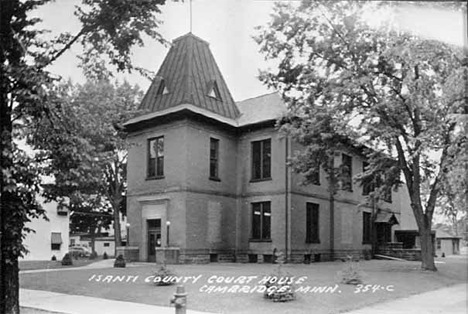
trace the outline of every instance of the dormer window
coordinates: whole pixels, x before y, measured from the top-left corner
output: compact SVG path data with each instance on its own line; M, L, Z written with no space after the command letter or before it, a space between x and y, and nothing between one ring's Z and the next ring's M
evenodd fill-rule
M208 96L216 99L221 100L220 92L217 84L216 81L213 81L210 85L210 86L208 90Z
M166 86L165 81L166 80L161 80L157 93L157 95L164 95L169 93L169 92Z

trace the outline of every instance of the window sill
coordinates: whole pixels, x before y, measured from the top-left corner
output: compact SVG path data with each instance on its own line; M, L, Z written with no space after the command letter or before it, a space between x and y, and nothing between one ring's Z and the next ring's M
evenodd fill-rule
M209 180L214 181L221 182L221 180L217 177L209 177Z
M266 181L270 181L273 179L270 177L267 178L253 179L250 180L251 183L258 182Z
M255 239L251 238L250 240L249 238L249 242L263 242L270 243L273 241L270 239Z
M157 180L164 179L165 177L163 174L162 176L158 176L148 177L147 176L146 181L153 180Z
M305 241L306 244L320 244L320 240L315 240L317 241Z

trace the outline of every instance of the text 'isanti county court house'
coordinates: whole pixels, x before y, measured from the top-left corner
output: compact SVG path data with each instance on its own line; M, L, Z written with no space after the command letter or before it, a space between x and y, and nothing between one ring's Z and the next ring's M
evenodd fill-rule
M275 252L282 252L289 262L323 261L350 255L362 257L371 250L371 224L375 224L376 242L395 242L396 231L402 229L403 207L409 208L407 197L403 195L403 188L390 192L386 200L377 204L375 219L371 220L372 206L364 206L367 190L350 179L348 187L336 194L333 214L330 210L326 174L322 171L314 184L302 185L303 178L287 166L288 158L302 147L276 129L274 124L286 111L286 106L278 94L274 93L238 102L234 101L206 41L189 33L174 40L168 53L139 107L144 112L126 123L126 129L129 133L128 180L127 205L129 228L129 245L125 250L130 260L154 261L158 252L170 246L172 260L181 263L229 261L246 262L271 262ZM363 171L364 158L350 151L335 152L335 164L346 163L350 178Z

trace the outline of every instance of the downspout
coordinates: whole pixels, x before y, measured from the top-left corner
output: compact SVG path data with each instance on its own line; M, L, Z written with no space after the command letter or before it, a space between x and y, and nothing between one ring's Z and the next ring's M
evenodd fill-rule
M288 262L290 257L289 250L289 168L287 164L288 164L289 151L289 139L287 135L285 138L285 261Z

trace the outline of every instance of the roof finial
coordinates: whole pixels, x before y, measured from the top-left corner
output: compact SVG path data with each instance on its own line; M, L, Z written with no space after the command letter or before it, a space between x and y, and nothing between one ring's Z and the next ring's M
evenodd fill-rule
M192 33L192 0L190 0L190 33Z

